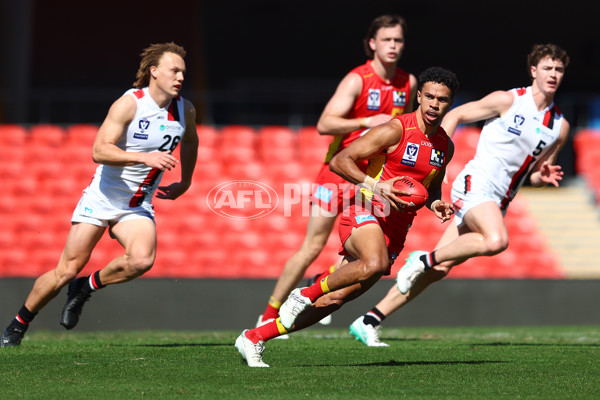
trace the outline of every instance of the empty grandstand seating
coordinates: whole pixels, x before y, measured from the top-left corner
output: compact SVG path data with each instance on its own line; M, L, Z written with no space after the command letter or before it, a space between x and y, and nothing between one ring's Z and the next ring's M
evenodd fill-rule
M306 230L308 196L332 139L319 134L314 126L295 130L280 126L253 127L237 125L218 127L198 125L199 155L192 186L185 195L173 202L157 199L153 202L157 212L158 248L155 266L146 277L210 278L277 278L287 260L300 246ZM79 124L70 126L34 125L28 128L17 125L0 125L0 178L5 196L0 214L4 229L0 233L0 277L15 276L33 277L55 266L70 228L69 219L82 191L89 183L96 167L91 158L91 149L99 126ZM459 278L559 278L557 262L550 252L545 252L546 241L539 237L526 209L516 200L509 210L507 221L511 236L510 248L501 255L470 260L453 271L451 276ZM261 218L253 219L227 218L210 210L206 195L221 183L232 180L254 180L271 186L280 197L276 210ZM394 266L393 274L411 250L433 248L445 228L428 210L421 210L408 236L405 249ZM474 154L480 129L464 127L453 136L456 147L455 158L448 175L450 180ZM100 242L84 272L94 271L122 253L120 246L106 235ZM307 276L322 271L338 260L339 240L336 226L324 250L307 272ZM179 180L180 168L165 172L163 184ZM589 146L575 144L578 152L585 152ZM581 140L587 143L600 137L596 134ZM594 162L578 166L583 171ZM445 196L450 185L444 185Z

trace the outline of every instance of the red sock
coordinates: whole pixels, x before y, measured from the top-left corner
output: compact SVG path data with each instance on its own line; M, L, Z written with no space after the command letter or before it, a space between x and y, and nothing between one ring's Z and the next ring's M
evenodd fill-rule
M272 339L283 334L288 333L280 322L279 323L279 318L259 327L246 331L246 337L250 340L255 344L260 340L265 341Z
M316 282L320 281L321 280L329 275L333 272L335 271L335 266L331 266L329 269L322 273L317 277Z
M269 302L262 316L262 321L266 321L270 319L276 319L279 315L279 309L282 303L271 296L269 300Z
M329 293L329 289L327 284L328 276L323 277L325 278L319 280L312 285L306 288L302 289L300 293L304 296L309 298L313 303L320 297L324 294Z

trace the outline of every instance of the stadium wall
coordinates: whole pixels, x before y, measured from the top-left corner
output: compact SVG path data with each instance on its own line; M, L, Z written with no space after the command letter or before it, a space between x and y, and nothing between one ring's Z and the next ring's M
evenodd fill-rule
M275 284L275 280L161 279L139 279L125 284L111 286L95 294L86 306L76 331L150 330L237 330L253 327L259 314L264 310L268 296ZM597 311L597 296L600 286L600 280L470 280L453 279L441 281L409 305L385 321L385 327L416 326L522 326L545 325L600 325L600 315ZM7 324L21 306L34 281L28 278L0 278L0 323ZM359 315L375 305L387 292L394 281L385 278L369 291L334 314L332 327L345 328ZM66 298L66 287L36 318L31 330L63 330L58 321L58 316Z

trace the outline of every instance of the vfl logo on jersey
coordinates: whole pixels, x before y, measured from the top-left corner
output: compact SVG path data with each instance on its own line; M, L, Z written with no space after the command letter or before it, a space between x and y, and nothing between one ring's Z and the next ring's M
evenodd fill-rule
M399 106L404 107L406 104L406 92L404 91L393 91L393 105L395 106Z
M430 157L430 165L440 168L442 168L444 163L444 152L440 150L434 149L432 149Z
M521 115L519 114L514 116L513 125L515 126L510 126L508 129L509 132L519 136L521 135L521 130L519 129L523 124L525 122L525 118Z
M414 143L408 142L403 156L401 162L404 165L411 166L415 166L419 151L419 145Z
M150 124L150 122L146 119L140 119L138 123L139 128L143 133L143 131L148 129Z
M367 102L367 109L370 110L379 110L380 106L381 93L379 89L369 89L369 92Z

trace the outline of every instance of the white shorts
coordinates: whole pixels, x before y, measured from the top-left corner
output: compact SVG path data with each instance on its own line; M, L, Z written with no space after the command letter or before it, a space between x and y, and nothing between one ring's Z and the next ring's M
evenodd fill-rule
M71 222L82 222L104 227L128 220L140 218L147 218L154 221L154 210L151 203L144 202L139 207L118 206L110 201L102 195L95 192L93 188L89 187L84 190L80 200L74 211Z
M502 201L505 197L505 193L500 193L500 191L485 178L480 175L472 173L465 168L458 175L453 183L451 191L451 197L455 211L454 218L457 226L461 226L463 222L463 218L470 209L485 202L492 201L496 203L499 208L501 208ZM506 216L506 209L502 211L502 215Z

